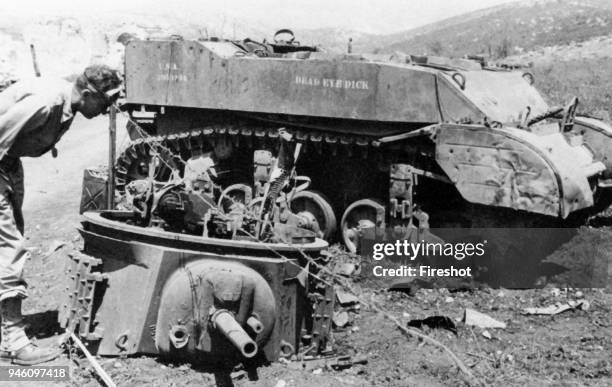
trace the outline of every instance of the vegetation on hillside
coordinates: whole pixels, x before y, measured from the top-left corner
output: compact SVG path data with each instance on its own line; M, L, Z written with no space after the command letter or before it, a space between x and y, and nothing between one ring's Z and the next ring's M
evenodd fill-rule
M403 34L404 39L385 46L379 46L375 51L382 52L400 51L417 54L433 54L451 56L462 56L468 54L486 54L495 59L547 46L562 45L588 40L594 37L612 34L612 7L597 0L556 0L512 4L491 8L488 12L478 11L477 15L468 14L436 23L427 28L423 27Z
M612 112L612 74L609 70L612 66L612 58L592 58L588 59L576 59L568 61L548 62L535 63L532 69L536 77L536 87L548 98L550 103L554 105L563 105L568 103L573 96L577 96L579 100L579 112L595 116L611 122Z

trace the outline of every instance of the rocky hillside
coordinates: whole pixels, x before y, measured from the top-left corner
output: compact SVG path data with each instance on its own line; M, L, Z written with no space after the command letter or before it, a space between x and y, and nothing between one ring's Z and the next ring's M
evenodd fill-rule
M571 44L588 40L594 37L612 35L612 2L608 0L531 0L511 3L451 18L403 33L387 36L387 44L372 48L383 52L403 51L409 53L460 56L467 54L487 54L493 57L503 57L533 50L542 47Z
M612 35L612 0L528 0L503 5L469 13L403 32L389 35L379 35L344 29L295 29L296 39L303 43L317 45L333 52L346 52L351 37L353 52L385 52L402 51L408 53L459 56L469 53L485 53L494 58L525 54L549 47L574 46L601 36ZM29 44L35 45L41 72L46 75L67 76L81 71L83 67L92 62L105 62L121 68L122 47L116 40L121 33L129 33L141 38L178 34L188 38L209 37L214 36L239 39L249 37L256 40L271 39L274 31L271 26L248 23L226 14L210 13L154 16L136 13L89 15L76 15L56 17L33 17L29 15L8 15L0 21L0 81L8 76L18 78L34 75Z
M549 101L552 105L564 105L575 96L579 98L580 103L578 108L580 112L596 116L610 122L612 117L612 65L612 37L598 37L584 42L546 47L506 58L505 62L521 64L528 64L536 79L536 86Z

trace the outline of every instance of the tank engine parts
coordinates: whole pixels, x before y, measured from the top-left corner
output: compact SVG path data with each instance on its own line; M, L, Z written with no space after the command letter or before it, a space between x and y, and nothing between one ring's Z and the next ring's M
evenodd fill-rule
M253 198L251 187L235 185L222 190L213 180L216 175L215 165L210 155L202 154L187 161L181 170L172 170L167 181L156 181L159 164L169 164L158 152L140 167L147 177L126 184L121 210L85 212L81 232L85 241L84 255L74 256L69 271L72 283L60 317L61 325L91 343L100 355L151 353L205 363L237 361L259 357L268 361L300 354L312 356L331 353L331 321L335 297L333 288L316 275L316 261L328 243L316 237L322 235L313 216L306 209L296 214L290 210L290 197L306 188L308 178L295 176L295 165L300 149L288 133L280 131L278 159L265 156L265 173L260 169L256 172L259 185L255 189L257 197ZM255 161L261 165L263 159L260 152ZM87 186L93 175L85 174Z
M305 208L327 240L341 241L352 251L357 250L354 240L360 226L418 223L416 215L428 217L432 227L464 226L479 227L490 212L507 211L513 215L498 220L526 217L526 225L542 218L552 226L578 218L582 219L610 203L609 187L612 174L612 128L608 123L576 114L577 99L560 109L549 107L535 88L533 74L489 67L484 60L454 59L405 55L344 54L336 56L296 42L286 30L276 42L165 39L130 42L126 48L126 106L133 122L128 127L134 141L117 160L117 186L122 191L130 181L145 178L151 142L160 142L185 162L200 153L210 153L218 167L220 184L243 196L248 194L242 185L252 187L251 200L257 200L263 192L260 178L270 173L268 160L277 155L278 128L285 128L303 148L296 168L311 178L311 191L295 192L293 213ZM161 166L155 171L159 178L167 178L168 169ZM406 183L410 186L398 196L397 186ZM408 178L403 170L392 165L403 165L411 171ZM177 161L161 152L170 165Z

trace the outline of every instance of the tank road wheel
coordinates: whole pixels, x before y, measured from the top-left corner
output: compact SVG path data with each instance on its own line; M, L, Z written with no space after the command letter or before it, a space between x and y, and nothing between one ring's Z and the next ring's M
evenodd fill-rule
M333 236L337 228L335 215L331 206L324 196L318 192L305 190L296 193L291 200L290 207L292 212L308 220L315 232L320 231L322 239L328 240Z
M231 185L224 189L219 197L218 202L218 208L224 213L230 213L232 204L240 203L245 205L245 207L249 205L251 201L253 196L251 187L241 183Z
M380 202L374 199L362 199L351 204L345 211L341 220L341 229L343 242L349 251L353 253L357 252L357 244L361 229L375 227L384 227L385 207Z

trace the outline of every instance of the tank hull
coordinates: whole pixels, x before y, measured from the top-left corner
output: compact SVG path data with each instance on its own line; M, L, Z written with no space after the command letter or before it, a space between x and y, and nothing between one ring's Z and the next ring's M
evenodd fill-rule
M181 107L251 113L366 121L382 123L431 123L462 120L481 122L484 116L502 122L516 120L525 106L530 106L533 115L543 113L548 107L536 90L523 79L521 73L485 71L466 61L461 63L461 71L450 66L444 71L434 67L418 66L405 57L370 57L359 55L331 56L325 53L309 52L303 57L290 55L263 57L249 55L232 42L179 41L133 41L126 49L126 95L128 104ZM492 89L492 82L500 89Z
M250 332L259 347L258 355L270 361L293 354L288 348L297 350L301 343L299 339L303 322L310 318L305 294L303 253L317 255L327 244L320 240L302 245L302 253L297 246L197 237L132 226L116 220L121 218L121 212L88 213L84 215L83 227L80 231L85 241L84 255L75 257L71 270L72 282L68 299L60 311L60 324L69 330L76 329L81 337L89 342L92 353L105 356L138 354L156 354L200 361L216 361L240 355L231 350L232 345L218 335L198 333L190 324L198 324L190 319L196 313L204 317L212 307L222 310L217 298L223 298L225 293L210 293L209 304L191 305L193 292L199 292L198 300L206 299L206 290L195 290L184 273L192 273L194 278L202 278L214 272L216 277L225 277L224 281L211 280L216 290L234 286L237 278L241 288L252 282L249 299L252 303L243 314L237 309L235 315L238 322L246 327L249 313L254 313L265 328L259 333ZM167 339L170 326L182 327L191 338L185 346ZM203 322L204 330L213 329L209 323Z
M188 159L196 148L203 152L234 149L229 160L218 160L227 174L225 184L243 183L252 186L252 153L259 149L275 150L275 132L282 127L293 133L304 146L297 170L313 179L312 188L329 197L337 219L347 218L343 213L356 201L368 199L393 207L393 198L388 195L393 179L389 172L392 164L406 164L425 177L410 191L414 198L402 198L432 214L431 223L441 227L448 224L436 221L435 212L444 207L454 207L461 211L464 204L507 209L559 219L575 216L583 218L607 204L606 193L612 185L612 128L601 121L578 117L568 131L562 128L563 114L547 115L551 109L533 86L533 76L527 73L488 68L470 61L393 55L331 55L320 52L269 52L265 55L255 55L238 42L166 40L162 41L134 41L126 48L126 70L127 106L136 124L143 127L133 137L161 136L162 142ZM123 171L129 171L135 159L130 156L120 163ZM387 216L386 224L408 221ZM528 125L529 118L547 117Z

